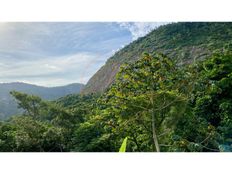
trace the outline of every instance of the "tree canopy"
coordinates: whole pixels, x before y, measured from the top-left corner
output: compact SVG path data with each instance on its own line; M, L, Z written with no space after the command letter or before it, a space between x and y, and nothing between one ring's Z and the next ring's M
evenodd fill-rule
M17 101L18 105L24 112L20 115L14 116L8 120L0 123L0 151L8 151L46 152L55 151L59 152L64 151L93 152L118 152L120 147L129 152L177 152L181 151L190 152L207 152L232 151L232 60L232 53L226 50L222 53L215 53L210 57L203 61L198 61L192 64L181 65L163 54L156 53L152 54L144 53L138 61L122 65L112 86L103 95L69 95L54 101L45 101L38 97L14 91L11 92Z

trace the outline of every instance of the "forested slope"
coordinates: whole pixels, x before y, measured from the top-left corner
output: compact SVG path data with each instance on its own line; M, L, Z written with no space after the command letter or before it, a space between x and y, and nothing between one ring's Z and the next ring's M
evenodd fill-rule
M174 23L162 26L156 29L147 35L133 42L122 49L113 55L99 71L92 77L84 88L83 93L102 92L113 82L121 64L136 61L140 57L143 52L153 53L154 51L165 54L169 57L174 59L180 64L201 60L208 56L212 55L214 51L218 50L222 51L223 49L228 47L232 48L232 23L227 23L219 22L221 23L205 22L187 22L183 23Z

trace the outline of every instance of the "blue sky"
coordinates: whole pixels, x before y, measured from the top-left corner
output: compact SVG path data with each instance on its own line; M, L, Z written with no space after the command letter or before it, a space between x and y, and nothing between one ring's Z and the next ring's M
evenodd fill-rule
M49 22L35 23L25 23L19 22L17 23L0 23L0 83L13 82L22 82L45 86L59 86L74 83L86 83L93 74L105 63L107 59L115 53L115 52L139 37L143 36L153 29L165 23L122 22L124 23L108 22L79 22L67 23L57 22L53 23Z

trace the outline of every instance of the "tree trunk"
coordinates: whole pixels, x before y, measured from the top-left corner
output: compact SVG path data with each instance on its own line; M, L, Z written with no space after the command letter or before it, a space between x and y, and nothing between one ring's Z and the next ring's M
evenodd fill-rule
M157 152L160 152L160 146L159 148L158 138L156 133L155 120L155 114L153 110L152 113L152 125L153 139L155 146Z
M155 105L154 98L155 98L154 94L155 90L154 92L155 86L154 81L155 80L151 79L152 84L152 88L153 90L151 94L151 98L152 110L152 126L153 140L156 150L156 152L160 152L160 146L159 148L158 138L156 133L156 129L155 116ZM154 74L154 72L151 73Z

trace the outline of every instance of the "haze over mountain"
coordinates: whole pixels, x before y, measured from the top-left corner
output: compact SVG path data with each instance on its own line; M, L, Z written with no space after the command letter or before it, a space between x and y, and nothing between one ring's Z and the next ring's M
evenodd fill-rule
M65 86L51 87L46 87L29 84L25 83L18 82L15 82L11 83L0 83L0 119L4 119L12 115L19 113L20 110L17 108L17 104L13 98L9 93L9 92L14 90L17 91L21 92L38 96L45 100L54 100L67 95L70 94L75 94L79 93L84 86L83 84L78 83L70 84Z

